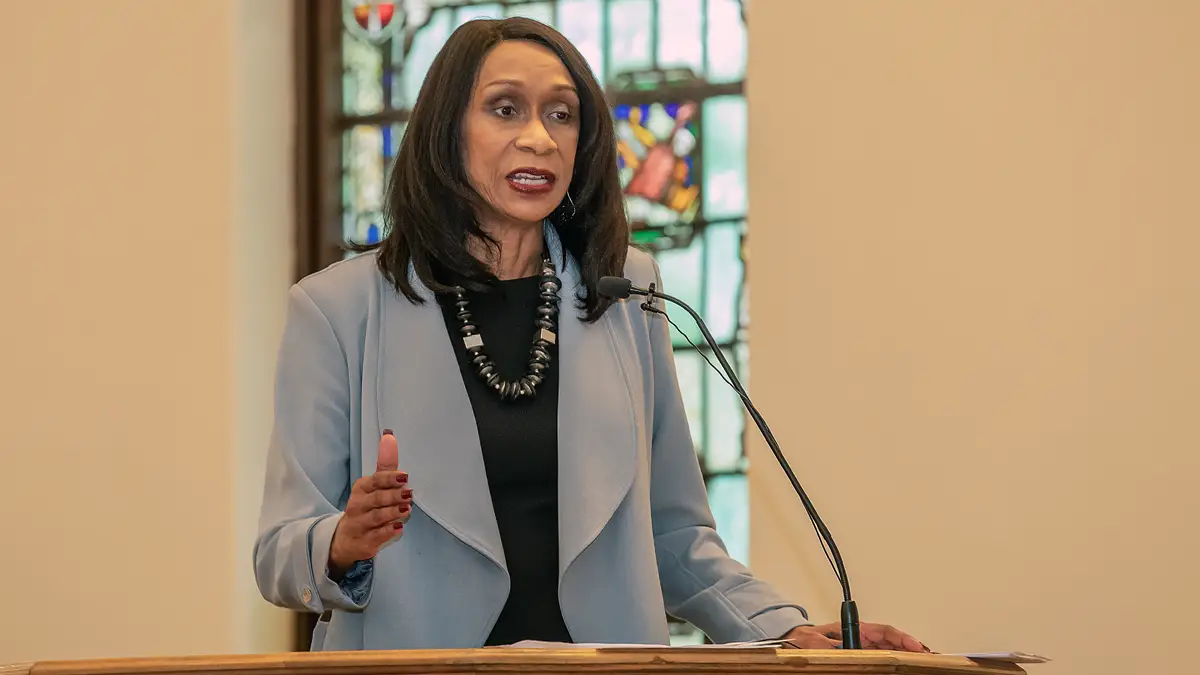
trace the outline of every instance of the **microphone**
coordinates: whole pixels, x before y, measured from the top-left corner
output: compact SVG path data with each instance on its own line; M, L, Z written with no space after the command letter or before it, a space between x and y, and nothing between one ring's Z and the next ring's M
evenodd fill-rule
M630 296L634 288L631 281L627 278L611 276L605 276L600 279L598 283L598 293L605 297L616 299L625 299ZM637 290L639 295L646 295L650 292L645 289L638 288Z
M603 296L619 300L635 295L647 298L640 307L645 311L661 314L670 321L665 310L660 309L654 305L655 298L659 298L679 306L691 316L700 330L704 339L715 355L726 377L726 381L739 396L749 415L758 428L802 503L816 530L828 557L841 587L843 598L841 609L842 649L861 649L861 640L858 610L852 596L843 558L831 534L796 476L764 419L758 411L703 320L693 308L678 298L657 291L652 283L649 288L636 287L628 278L606 276L599 280L597 290Z

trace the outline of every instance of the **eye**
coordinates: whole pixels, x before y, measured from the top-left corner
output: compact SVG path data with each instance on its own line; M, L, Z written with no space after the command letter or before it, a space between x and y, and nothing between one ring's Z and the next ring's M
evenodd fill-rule
M558 110L560 111L555 111L550 114L553 119L560 122L566 122L570 120L572 116L570 112L565 110Z
M517 109L512 104L502 104L494 107L494 112L499 116L505 118L514 117L517 113Z

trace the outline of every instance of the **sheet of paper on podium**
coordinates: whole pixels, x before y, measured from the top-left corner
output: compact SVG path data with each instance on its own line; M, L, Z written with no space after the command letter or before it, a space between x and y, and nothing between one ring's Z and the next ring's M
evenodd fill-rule
M967 653L947 654L951 656L959 656L975 660L987 660L1019 664L1029 664L1046 663L1052 661L1049 658L1033 654L1017 651L1008 651L1006 652L987 652Z

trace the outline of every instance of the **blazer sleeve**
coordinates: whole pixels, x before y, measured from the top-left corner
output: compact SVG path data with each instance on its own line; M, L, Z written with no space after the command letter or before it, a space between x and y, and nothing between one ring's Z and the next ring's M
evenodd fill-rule
M784 599L767 583L754 577L745 566L731 558L717 533L694 448L677 379L668 323L662 315L648 315L653 373L653 416L651 478L652 519L660 581L668 614L691 622L717 643L779 638L797 626L810 625L805 609ZM661 288L661 276L655 263L657 286Z
M368 603L374 572L371 565L358 565L339 584L330 579L327 564L331 541L350 488L350 397L346 355L327 317L304 289L297 284L290 289L286 325L277 363L274 424L267 456L265 485L254 554L255 578L261 593L268 602L290 609L320 613L332 609L361 611Z

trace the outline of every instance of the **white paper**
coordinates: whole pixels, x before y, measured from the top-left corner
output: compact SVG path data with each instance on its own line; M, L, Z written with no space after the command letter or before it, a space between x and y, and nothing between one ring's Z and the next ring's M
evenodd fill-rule
M1018 651L1008 651L1006 652L986 652L970 653L948 654L952 656L959 656L975 660L988 660L1019 664L1026 664L1045 663L1050 662L1050 658Z

